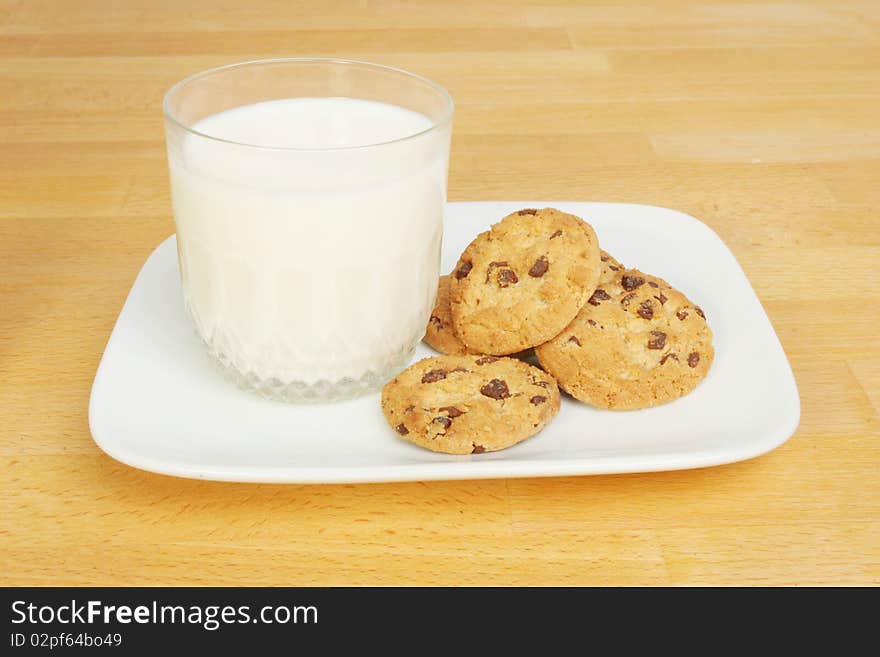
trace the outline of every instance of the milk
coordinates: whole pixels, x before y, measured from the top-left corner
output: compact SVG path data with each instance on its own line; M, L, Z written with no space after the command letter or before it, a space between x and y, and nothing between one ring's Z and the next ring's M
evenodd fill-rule
M258 386L319 385L387 378L402 366L422 336L433 306L438 277L449 133L445 126L405 140L432 127L431 121L421 114L384 103L346 98L299 98L263 102L227 110L196 122L191 129L215 139L189 133L169 140L169 164L184 300L200 335L217 358Z

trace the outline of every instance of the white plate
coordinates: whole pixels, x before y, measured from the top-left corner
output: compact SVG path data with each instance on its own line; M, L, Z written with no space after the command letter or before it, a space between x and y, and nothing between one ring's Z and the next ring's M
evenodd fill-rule
M383 419L377 394L346 402L316 405L287 405L244 392L222 377L209 359L187 318L181 298L174 236L167 239L147 259L120 314L95 377L89 408L90 429L97 444L112 457L138 468L176 476L232 481L320 483L572 475L683 469L721 464L755 457L778 446L792 435L799 421L800 403L791 368L766 314L734 256L712 230L694 218L672 210L641 205L563 202L477 202L448 204L443 249L443 271L449 271L470 239L506 214L518 208L554 206L587 218L597 231L602 247L626 264L660 276L682 290L705 310L715 336L716 359L706 380L690 395L660 407L638 411L616 412L598 410L566 398L556 419L540 434L505 451L467 456L450 456L429 452L399 439ZM434 354L427 346L420 346L416 359Z

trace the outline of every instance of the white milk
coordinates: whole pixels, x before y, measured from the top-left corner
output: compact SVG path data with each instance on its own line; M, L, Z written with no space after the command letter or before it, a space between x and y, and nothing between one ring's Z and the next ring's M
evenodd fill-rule
M401 139L432 127L424 115L388 104L344 98L303 98L269 101L228 110L198 121L192 130L217 138L275 149L259 149L191 135L169 140L171 186L185 301L200 334L214 354L253 381L285 385L292 382L309 384L391 376L421 339L433 305L438 276L449 137L448 126L412 139ZM398 140L381 146L346 148Z

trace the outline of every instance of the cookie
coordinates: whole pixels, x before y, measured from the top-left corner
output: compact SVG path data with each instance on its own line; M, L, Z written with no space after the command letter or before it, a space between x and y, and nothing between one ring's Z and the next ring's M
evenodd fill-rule
M383 387L382 394L382 410L388 422L400 437L430 450L454 454L472 454L505 449L539 432L556 414L560 407L560 395L556 382L545 372L516 359L474 355L460 356L449 355L428 358L415 363Z
M430 347L443 354L452 355L461 355L472 353L461 341L455 332L451 313L450 300L450 291L451 275L440 276L436 302L426 329L424 340Z
M468 349L486 354L505 355L524 350L550 340L569 324L594 291L600 272L600 253L596 236L591 226L578 217L550 208L540 210L524 209L507 216L489 230L477 236L463 252L452 275L450 297L455 332Z
M663 280L633 269L619 269L599 286L571 324L555 338L535 348L542 366L556 378L561 388L577 399L601 408L625 410L655 406L678 398L693 390L706 375L714 358L711 330L701 309Z

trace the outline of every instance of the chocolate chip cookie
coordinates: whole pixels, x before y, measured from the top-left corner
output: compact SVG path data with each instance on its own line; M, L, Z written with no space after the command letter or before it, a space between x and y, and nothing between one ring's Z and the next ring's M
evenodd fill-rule
M569 324L593 292L600 274L600 253L596 236L591 226L579 218L552 208L524 209L507 216L489 230L477 236L460 257L451 280L451 308L455 331L467 348L477 352L500 355L511 354L550 340Z
M576 318L557 337L535 348L542 366L557 379L561 388L580 400L601 408L624 410L655 406L678 398L693 390L707 374L714 357L712 334L703 311L665 281L633 269L620 269L601 282Z
M382 394L382 408L387 421L400 437L433 451L455 454L475 454L507 448L539 432L560 410L560 395L556 382L545 372L516 359L474 355L460 356L449 355L424 359L412 365L383 387Z
M460 355L472 353L461 341L455 332L451 313L450 294L451 275L440 276L438 287L437 299L428 324L424 340L429 346L443 354L452 355Z

